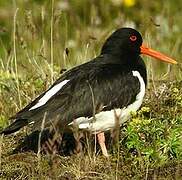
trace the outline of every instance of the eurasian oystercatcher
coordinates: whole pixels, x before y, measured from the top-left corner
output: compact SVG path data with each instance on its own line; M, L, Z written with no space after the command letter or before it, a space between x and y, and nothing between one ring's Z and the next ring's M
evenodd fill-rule
M102 48L99 56L88 62L73 68L63 74L48 90L43 93L14 116L12 117L15 121L1 132L1 134L10 134L29 124L33 124L33 131L40 129L42 123L44 120L44 129L49 129L51 125L57 128L60 132L68 130L76 124L79 129L82 130L89 131L94 134L97 134L98 139L103 155L108 156L107 150L105 144L105 139L104 132L105 132L114 128L116 123L116 114L119 119L119 123L120 125L125 122L129 118L132 111L137 111L140 107L144 98L147 81L147 76L145 63L140 56L140 54L145 54L161 60L168 63L176 64L176 61L158 52L146 47L142 43L142 38L139 32L130 28L121 28L117 30L107 39Z

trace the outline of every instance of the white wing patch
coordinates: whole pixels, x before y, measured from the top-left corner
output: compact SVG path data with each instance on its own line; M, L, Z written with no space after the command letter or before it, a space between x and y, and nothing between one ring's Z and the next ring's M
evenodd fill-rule
M140 85L140 92L137 94L136 99L133 103L124 108L120 109L121 108L115 109L113 109L109 111L104 111L100 112L95 115L95 119L92 118L94 117L87 118L89 117L82 117L75 119L75 121L73 122L77 123L80 129L83 129L91 131L93 133L97 133L109 130L114 128L115 126L116 120L116 116L117 118L118 116L120 125L127 121L131 116L131 112L133 112L137 111L140 107L142 103L145 93L145 84L143 79L138 71L132 71L133 76L135 76L138 78ZM72 125L74 123L72 122L68 125Z
M34 106L29 109L29 111L37 108L43 105L54 95L65 85L67 85L65 84L71 80L65 80L61 82L58 84L57 84L54 86L48 91L47 91L41 99L39 99L38 103L34 105Z

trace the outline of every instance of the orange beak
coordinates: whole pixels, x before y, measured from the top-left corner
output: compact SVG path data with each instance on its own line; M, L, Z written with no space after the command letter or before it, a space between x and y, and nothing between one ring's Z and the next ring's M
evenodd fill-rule
M145 54L155 58L157 59L168 63L177 64L177 62L173 59L165 55L154 50L147 47L146 47L142 44L141 48L140 46L141 52L141 54Z

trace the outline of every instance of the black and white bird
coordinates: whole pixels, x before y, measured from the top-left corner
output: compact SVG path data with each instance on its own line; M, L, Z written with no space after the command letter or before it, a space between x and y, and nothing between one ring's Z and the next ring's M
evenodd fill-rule
M15 121L1 132L1 134L9 134L17 131L26 125L33 124L33 131L40 129L43 120L44 118L44 129L49 128L53 125L61 132L69 130L75 123L80 130L89 131L94 134L97 134L98 139L103 155L108 156L107 150L105 144L105 139L104 132L105 132L114 128L116 123L116 114L119 119L119 123L120 125L130 118L131 111L137 111L140 107L144 98L147 81L147 76L145 63L140 56L140 54L145 54L156 58L166 62L176 64L176 61L158 52L146 47L142 43L142 38L139 32L131 28L120 28L113 33L106 41L102 47L100 55L88 62L73 68L63 74L48 90L44 92L38 97L15 115L13 118Z

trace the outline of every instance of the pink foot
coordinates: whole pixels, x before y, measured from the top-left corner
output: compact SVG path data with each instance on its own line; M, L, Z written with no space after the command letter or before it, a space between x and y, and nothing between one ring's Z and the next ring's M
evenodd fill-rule
M102 152L104 156L109 157L106 147L105 142L105 136L103 132L101 133L99 133L97 134L98 142L101 148Z

